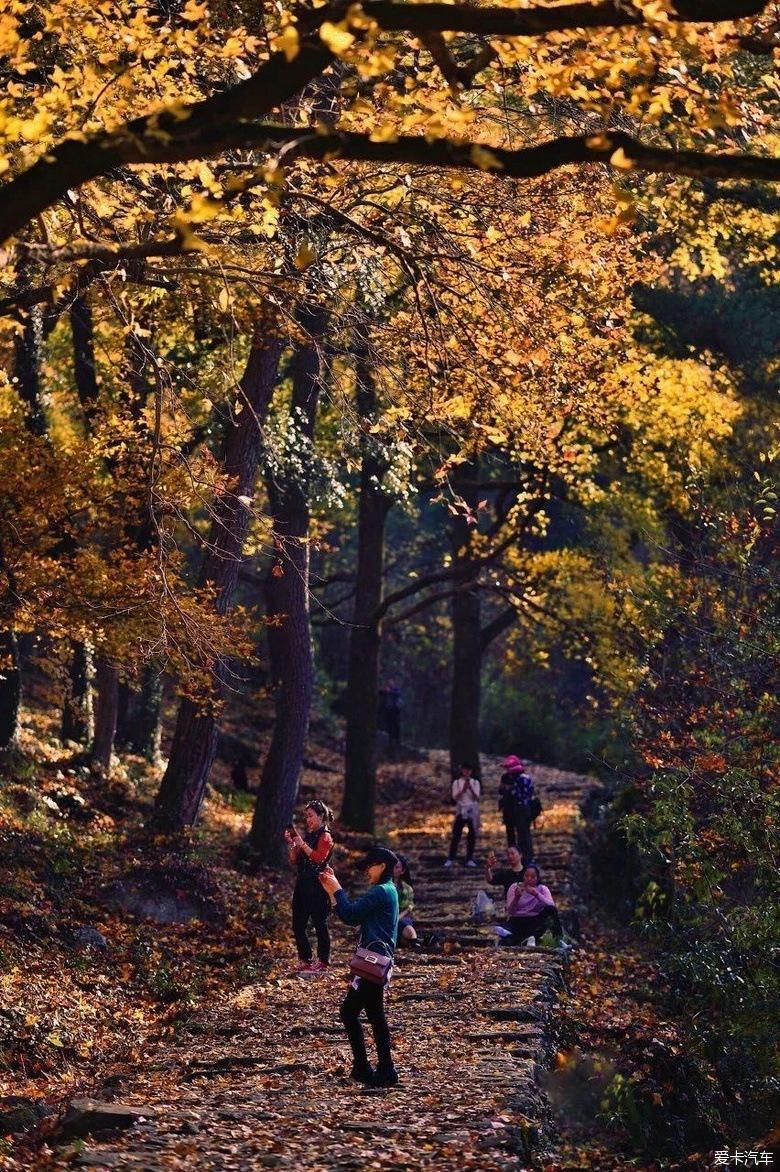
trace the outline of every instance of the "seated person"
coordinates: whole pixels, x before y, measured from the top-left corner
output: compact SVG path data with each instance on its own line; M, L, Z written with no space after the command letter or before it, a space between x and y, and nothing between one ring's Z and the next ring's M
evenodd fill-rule
M522 881L524 865L519 849L515 846L509 846L506 854L507 866L498 868L495 854L491 852L488 857L485 872L486 883L502 886L505 896L512 885Z
M508 889L506 904L507 919L505 923L502 943L535 945L537 936L542 936L547 929L559 940L563 937L563 929L554 900L548 888L540 883L539 868L534 864L528 864L523 871L522 882L516 882ZM505 937L504 932L510 933Z
M413 923L414 907L414 893L408 861L405 856L399 854L394 869L393 877L398 892L399 908L398 943L404 943L418 950L421 946Z

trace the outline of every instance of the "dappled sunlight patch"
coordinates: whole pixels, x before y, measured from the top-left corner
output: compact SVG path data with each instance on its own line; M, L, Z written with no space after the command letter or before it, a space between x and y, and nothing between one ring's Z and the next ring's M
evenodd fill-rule
M569 830L581 820L581 816L578 803L564 800L558 800L544 803L544 811L537 823L537 829L542 832L555 830L560 831Z

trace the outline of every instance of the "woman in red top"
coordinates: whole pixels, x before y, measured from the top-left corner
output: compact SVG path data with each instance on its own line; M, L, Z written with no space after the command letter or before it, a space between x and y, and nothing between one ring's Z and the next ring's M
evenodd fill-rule
M330 858L334 844L328 828L333 816L331 811L322 801L314 800L306 805L304 813L305 833L302 837L293 825L285 833L290 863L298 868L292 903L292 925L299 957L298 972L323 972L327 970L330 957L330 937L327 922L330 905L328 896L319 882L319 874ZM309 920L313 921L317 942L317 961L313 960L312 948L307 933Z

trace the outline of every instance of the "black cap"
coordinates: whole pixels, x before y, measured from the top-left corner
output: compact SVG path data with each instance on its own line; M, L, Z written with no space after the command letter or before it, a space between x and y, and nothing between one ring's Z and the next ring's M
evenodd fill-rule
M367 854L355 865L359 871L364 871L372 865L380 863L386 868L394 868L398 860L397 855L385 847L375 846L368 850Z

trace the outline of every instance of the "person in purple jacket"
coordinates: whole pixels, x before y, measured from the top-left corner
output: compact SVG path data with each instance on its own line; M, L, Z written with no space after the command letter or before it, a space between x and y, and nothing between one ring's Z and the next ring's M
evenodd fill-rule
M532 804L536 796L533 780L526 771L525 765L516 755L510 755L503 760L504 772L500 780L498 805L505 825L508 847L518 846L524 862L530 862L533 856L531 829L533 820L532 813Z
M507 892L505 929L510 934L501 943L535 945L537 936L542 936L547 929L559 940L563 935L563 929L554 900L548 888L540 882L540 873L537 865L531 864L524 867L522 880L512 885Z

